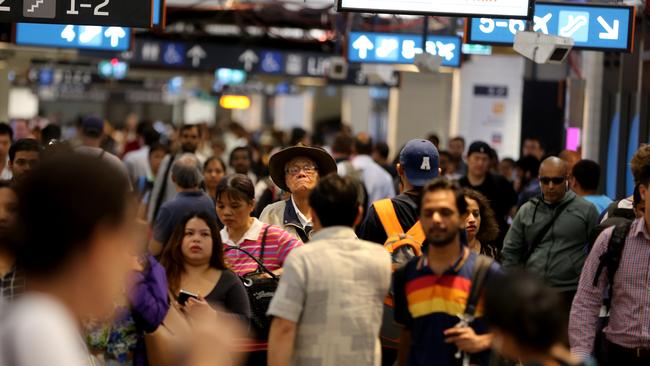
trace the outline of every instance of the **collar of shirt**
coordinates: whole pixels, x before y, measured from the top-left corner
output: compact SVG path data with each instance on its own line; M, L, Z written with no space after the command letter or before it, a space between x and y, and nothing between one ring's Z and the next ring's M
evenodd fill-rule
M349 227L341 226L330 227L324 228L315 233L313 237L312 236L312 241L321 240L344 239L358 239L358 238L353 229Z
M650 242L650 234L649 234L646 226L646 222L644 218L638 218L640 219L636 219L631 229L632 233L632 237L638 237L642 235L643 235L646 240Z
M253 224L251 226L243 236L242 236L237 243L231 240L228 233L227 228L223 228L220 232L220 235L223 243L227 245L239 247L245 240L254 241L256 242L258 240L264 224L260 221L258 219L254 218Z
M455 273L459 272L465 263L471 253L469 249L466 245L461 245L461 253L452 266L445 270L443 274L451 273ZM429 271L433 273L429 265L428 256L425 252L422 256L418 262L417 270L422 271Z
M204 193L204 192L200 190L195 190L197 191L188 191L180 192L177 194L180 198L180 196L185 197L198 197L203 195Z
M308 226L313 226L311 220L307 219L307 217L300 211L292 197L290 200L297 215L299 221L303 228L307 227Z

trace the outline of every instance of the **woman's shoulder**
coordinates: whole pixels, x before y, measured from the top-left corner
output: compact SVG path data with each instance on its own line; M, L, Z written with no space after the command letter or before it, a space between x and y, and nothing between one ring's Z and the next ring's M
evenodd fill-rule
M236 273L229 269L226 269L222 271L221 280L224 281L230 282L234 280L239 280L239 277Z
M291 233L284 228L277 225L269 224L265 223L262 230L267 232L267 240L272 242L276 241L285 242L289 242L298 241Z

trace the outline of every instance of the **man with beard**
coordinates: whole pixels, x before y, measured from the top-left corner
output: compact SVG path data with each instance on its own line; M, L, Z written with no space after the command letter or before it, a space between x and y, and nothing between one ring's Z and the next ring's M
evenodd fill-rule
M459 316L464 313L472 285L473 275L479 255L471 251L461 240L461 236L467 212L467 203L460 187L447 180L439 178L424 186L420 216L421 224L426 236L424 256L413 259L394 273L395 321L403 326L401 334L398 362L399 366L450 365L461 365L463 360L455 356L459 351L468 354L472 365L488 365L490 356L489 350L492 338L483 320L480 308L475 314L477 318L466 326L459 326ZM493 261L487 272L487 281L501 270Z
M171 168L175 160L184 154L196 154L200 140L200 130L198 125L183 125L180 130L181 151L174 155L169 155L165 157L161 163L149 201L148 222L153 223L158 215L161 206L165 203L173 198L177 194L176 187L172 179L171 172ZM199 162L203 165L203 160Z

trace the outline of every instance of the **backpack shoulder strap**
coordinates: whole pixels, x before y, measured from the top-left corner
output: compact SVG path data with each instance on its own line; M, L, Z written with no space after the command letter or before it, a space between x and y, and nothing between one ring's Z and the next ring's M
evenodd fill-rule
M626 222L615 226L611 237L608 243L606 251L599 257L599 263L593 282L593 286L597 286L603 269L607 268L607 277L611 288L613 283L614 277L619 266L626 240L633 222Z
M373 203L376 212L388 237L394 235L403 234L404 230L399 222L395 209L391 200L389 199L383 199Z
M406 234L411 237L417 242L421 244L424 243L426 237L424 232L420 221L418 220L408 231Z
M474 265L471 285L465 309L465 315L471 317L475 315L483 288L490 268L494 261L492 258L482 255L478 255Z

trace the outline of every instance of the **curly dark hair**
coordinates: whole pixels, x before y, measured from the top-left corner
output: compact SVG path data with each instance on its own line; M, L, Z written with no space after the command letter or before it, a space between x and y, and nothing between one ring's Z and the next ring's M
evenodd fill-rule
M646 144L642 144L636 152L631 161L630 166L632 173L634 178L635 184L647 184L647 182L650 178L650 145Z
M475 201L478 203L481 219L481 224L478 232L476 236L479 241L484 244L491 243L498 238L499 232L499 228L494 211L491 207L488 199L483 194L471 189L464 189L463 193L465 197Z

